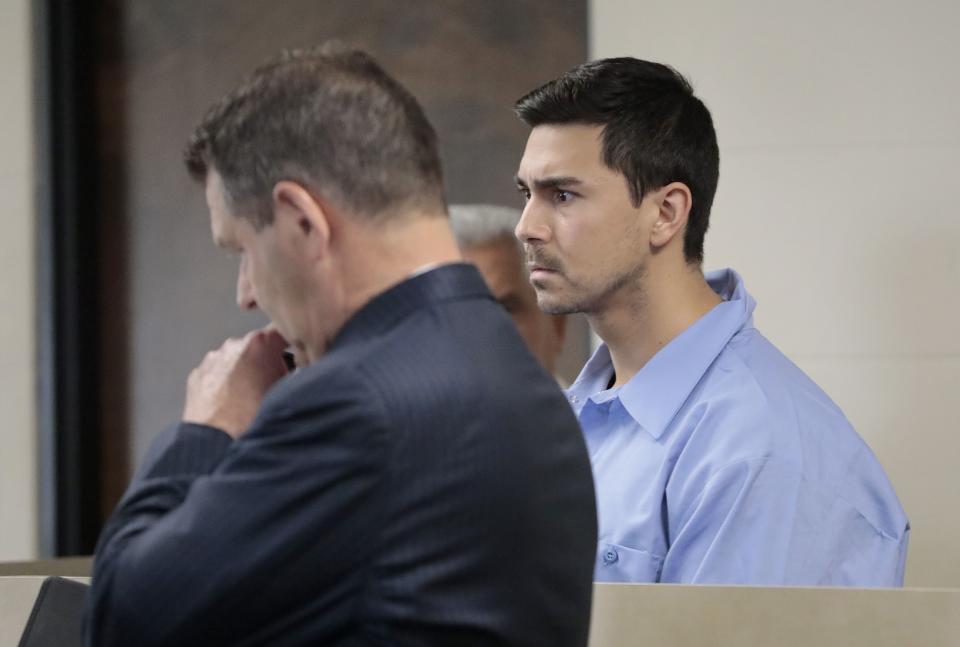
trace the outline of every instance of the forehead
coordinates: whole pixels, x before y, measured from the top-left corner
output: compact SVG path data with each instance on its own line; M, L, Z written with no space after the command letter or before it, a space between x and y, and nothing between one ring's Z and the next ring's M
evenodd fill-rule
M599 125L565 124L563 125L542 125L534 127L529 136L518 173L520 179L526 181L544 177L566 175L587 176L595 174L604 168L601 154L603 127Z
M210 223L212 236L215 243L220 246L229 246L235 242L239 220L230 212L222 179L215 170L211 169L208 174L205 186L205 194L210 216Z

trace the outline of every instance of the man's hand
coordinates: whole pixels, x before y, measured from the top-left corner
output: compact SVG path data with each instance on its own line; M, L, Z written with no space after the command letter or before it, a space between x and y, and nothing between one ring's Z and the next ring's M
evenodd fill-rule
M185 422L197 423L219 428L235 438L247 429L253 420L267 390L288 372L281 355L287 343L275 329L268 327L247 334L242 338L228 339L219 349L208 353L201 364L191 372L187 382L187 390L183 418Z

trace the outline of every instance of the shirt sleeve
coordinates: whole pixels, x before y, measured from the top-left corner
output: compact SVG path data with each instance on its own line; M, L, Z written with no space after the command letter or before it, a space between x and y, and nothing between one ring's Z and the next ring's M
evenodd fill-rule
M352 586L357 586L380 512L375 495L382 481L385 452L384 420L374 399L364 395L360 381L338 376L337 382L272 392L250 429L235 442L218 429L182 424L161 437L104 529L97 548L85 626L87 645L222 644L270 644L275 631L302 609L302 600L312 600L334 624Z

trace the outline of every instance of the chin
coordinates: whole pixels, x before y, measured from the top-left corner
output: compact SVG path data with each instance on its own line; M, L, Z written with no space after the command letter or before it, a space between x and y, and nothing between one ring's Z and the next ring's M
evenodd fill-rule
M575 304L560 298L538 293L538 297L537 301L539 309L546 314L555 315L564 315L579 312Z

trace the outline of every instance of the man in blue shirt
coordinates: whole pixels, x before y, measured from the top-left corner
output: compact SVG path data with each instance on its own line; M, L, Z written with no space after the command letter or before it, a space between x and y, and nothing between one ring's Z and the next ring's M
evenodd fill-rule
M599 536L594 578L601 581L882 586L902 586L909 531L907 519L878 461L829 397L752 326L753 300L733 270L702 274L703 243L719 173L719 152L710 113L683 77L668 66L622 57L587 63L531 92L517 103L516 112L532 128L516 179L527 204L516 232L526 249L531 278L541 308L550 313L585 312L602 343L567 393L588 442L598 496Z

